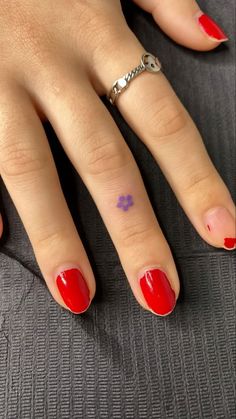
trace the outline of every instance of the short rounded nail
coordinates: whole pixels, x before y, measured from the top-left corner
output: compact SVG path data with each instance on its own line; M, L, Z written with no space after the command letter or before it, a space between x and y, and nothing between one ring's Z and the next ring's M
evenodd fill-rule
M234 249L236 246L236 220L233 216L226 208L222 207L216 207L207 211L204 215L204 220L205 226L209 234L214 241L218 244L227 249Z
M64 302L71 312L78 314L84 312L88 307L90 303L90 294L89 289L85 280L80 270L76 268L72 268L60 272L56 279L57 286Z
M201 11L197 13L196 17L198 21L198 23L201 29L207 36L215 41L221 42L229 40L227 36L224 32L219 26L211 17Z
M155 314L163 316L171 313L176 305L176 298L175 293L171 286L166 274L158 268L153 268L145 271L139 280L141 289L148 306Z

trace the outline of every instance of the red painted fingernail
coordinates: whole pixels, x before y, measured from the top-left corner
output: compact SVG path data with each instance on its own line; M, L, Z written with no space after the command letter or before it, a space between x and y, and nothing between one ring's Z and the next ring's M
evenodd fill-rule
M225 238L224 241L224 246L229 249L234 249L236 246L236 238Z
M61 295L67 307L73 312L77 314L84 312L88 307L90 303L90 296L89 289L85 280L81 272L77 268L73 268L61 272L56 278L56 282Z
M166 315L173 311L176 301L175 293L171 287L168 279L165 273L159 269L155 268L146 271L140 279L140 284L143 294L148 305L150 309L154 312L159 315Z
M233 250L235 246L236 225L236 221L232 214L226 208L222 207L216 207L207 211L204 215L203 219L208 233L217 245Z
M197 15L198 22L201 28L209 37L213 39L221 42L229 40L227 36L223 31L216 23L213 19L206 14L199 12Z

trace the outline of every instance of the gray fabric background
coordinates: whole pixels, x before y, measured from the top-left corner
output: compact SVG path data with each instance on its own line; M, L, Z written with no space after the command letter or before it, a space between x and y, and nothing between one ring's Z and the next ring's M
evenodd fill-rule
M24 229L5 187L1 186L5 225L8 220L0 251L0 419L100 418L227 419L235 418L235 409L233 375L233 357L235 353L235 253L211 247L200 238L188 220L151 155L124 122L116 110L108 106L118 124L138 163L155 211L173 251L181 280L181 296L173 314L166 318L157 317L142 309L134 299L119 262L116 252L94 203L82 182L64 155L49 124L44 125L53 150L67 200L91 261L97 281L97 295L88 312L77 317L58 306L50 295L41 276ZM132 5L124 8L129 23L146 48L160 57L167 76L199 127L210 155L235 199L236 176L233 165L235 164L234 110L234 53L233 40L213 52L207 53L192 52L176 45L157 28L151 17ZM201 1L202 8L217 19L233 39L234 29L234 0Z

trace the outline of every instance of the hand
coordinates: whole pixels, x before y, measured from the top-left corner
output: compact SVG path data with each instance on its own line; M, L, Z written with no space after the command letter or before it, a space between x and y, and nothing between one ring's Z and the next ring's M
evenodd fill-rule
M127 25L118 0L45 0L38 2L31 0L0 1L0 55L0 170L1 176L14 202L31 241L40 269L54 298L58 303L76 313L84 312L88 308L95 293L95 279L84 248L78 235L61 189L54 162L42 124L43 119L49 120L66 152L94 199L118 252L121 263L137 301L145 308L156 314L165 315L172 312L179 294L179 279L170 249L157 221L133 156L111 116L98 97L110 91L113 82L138 64L144 49ZM235 207L229 191L210 160L198 131L162 73L154 74L145 72L134 80L117 101L117 106L128 123L146 145L156 159L187 215L202 238L214 247L232 248L235 244ZM179 43L200 50L210 50L226 39L226 35L211 20L201 13L194 0L137 0L138 4L152 13L160 26Z

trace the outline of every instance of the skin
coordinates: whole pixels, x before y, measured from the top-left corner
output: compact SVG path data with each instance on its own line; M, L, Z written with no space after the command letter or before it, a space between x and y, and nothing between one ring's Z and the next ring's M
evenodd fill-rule
M53 158L42 125L42 120L49 119L65 151L94 199L119 255L121 263L135 297L144 309L149 310L140 288L138 280L141 273L149 266L160 266L167 274L177 298L179 294L179 279L170 249L157 221L135 161L114 121L98 97L109 91L114 81L138 64L144 48L127 26L118 0L41 0L16 0L9 2L0 0L0 55L0 174L14 202L31 241L40 268L50 291L57 302L66 308L55 282L56 274L68 266L80 266L89 286L92 299L95 293L95 279L84 248L75 227L61 189ZM203 217L208 209L224 206L234 218L235 207L227 187L211 162L197 128L173 91L163 73L156 75L145 72L131 83L129 87L118 99L117 106L127 122L149 149L161 168L188 217L203 240L215 247L223 247L223 237L221 232L212 233L204 226ZM194 17L199 10L197 3L191 0L136 0L137 4L152 14L158 25L177 42L189 48L207 51L215 48L221 43L204 34ZM134 203L126 212L116 206L120 195L132 195ZM232 225L225 223L225 235L233 236ZM185 160L186 146L189 151L189 158ZM140 101L135 100L138 90ZM0 234L4 224L0 221Z

